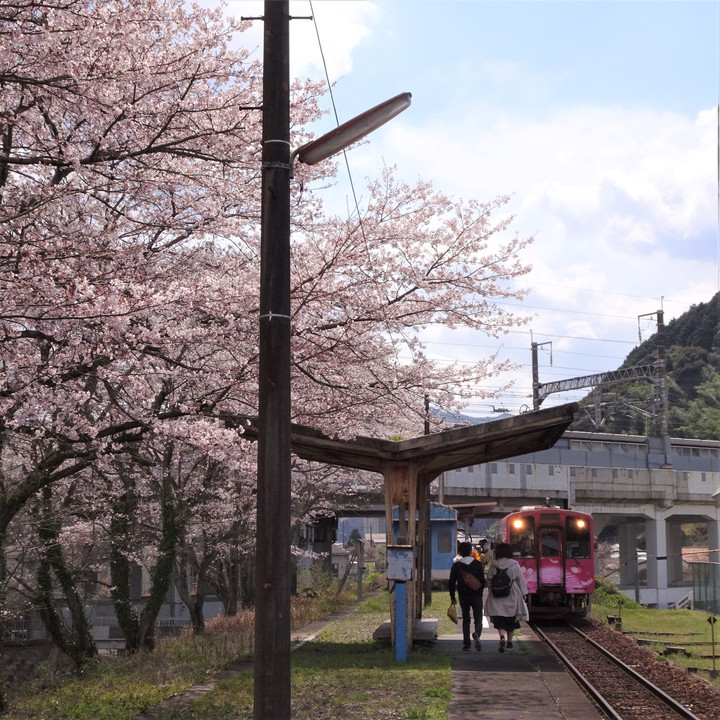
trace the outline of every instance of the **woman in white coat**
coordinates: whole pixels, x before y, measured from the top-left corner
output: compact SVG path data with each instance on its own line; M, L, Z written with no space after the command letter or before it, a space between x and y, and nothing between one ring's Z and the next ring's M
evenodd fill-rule
M484 604L484 613L490 620L499 633L500 638L499 647L499 652L504 652L506 648L511 649L514 632L519 628L521 619L527 620L528 614L526 599L528 592L526 583L519 563L512 558L512 550L510 545L506 543L500 543L495 547L494 558L487 572L487 585L489 589ZM510 584L509 592L503 596L496 596L493 592L493 577L498 574L498 570L505 571Z

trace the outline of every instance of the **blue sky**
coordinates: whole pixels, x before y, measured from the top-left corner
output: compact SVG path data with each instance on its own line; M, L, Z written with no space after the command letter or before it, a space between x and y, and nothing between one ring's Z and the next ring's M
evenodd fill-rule
M466 332L428 331L430 353L439 360L464 362L495 351L521 365L509 378L517 385L493 403L516 412L531 402L530 337L538 342L552 342L552 367L547 345L541 354L540 382L615 370L638 341L639 325L645 340L654 330L653 320L637 318L663 308L666 322L686 311L692 303L706 302L720 289L718 227L718 71L720 1L550 1L314 0L314 21L294 20L291 27L291 68L296 77L325 77L317 37L319 33L341 122L402 91L413 92L413 106L347 154L354 181L362 196L363 179L376 176L383 164L396 166L399 175L412 182L420 176L447 194L489 200L500 194L512 194L513 231L537 238L526 257L534 269L523 285L533 290L524 305L533 318L528 327L497 340ZM338 186L328 191L327 205L342 213L348 194L343 164ZM238 16L261 15L262 3L233 0L226 10ZM584 391L550 396L544 406L579 399ZM292 15L311 15L309 1L299 0L291 5ZM243 40L250 46L261 44L260 22ZM469 408L471 414L489 415L493 402L476 403ZM319 135L334 126L332 113L314 128Z
M353 70L336 89L338 99L354 94L352 88L367 86L392 93L398 85L412 85L416 94L417 114L437 114L443 106L450 113L455 105L479 101L489 107L538 113L541 118L545 113L581 103L600 104L613 103L648 104L668 110L695 111L699 103L713 103L717 92L716 2L470 2L382 2L382 14L369 37L353 53ZM316 19L321 30L327 2L314 3Z

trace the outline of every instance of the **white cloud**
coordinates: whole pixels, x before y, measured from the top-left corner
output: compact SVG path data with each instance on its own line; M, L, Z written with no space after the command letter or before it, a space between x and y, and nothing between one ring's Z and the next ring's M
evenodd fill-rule
M695 118L639 107L583 107L560 111L540 122L520 117L499 116L480 122L483 112L466 109L440 122L415 122L411 109L350 155L354 174L372 175L383 161L396 165L402 177L430 179L437 188L455 195L487 200L499 193L512 192L511 210L517 215L514 230L537 237L525 257L534 267L527 280L534 289L526 302L533 317L530 327L541 342L554 337L555 367L544 366L545 381L615 369L637 341L638 316L664 308L666 322L683 313L691 303L707 302L718 290L715 111L703 111ZM433 337L435 352L467 359L480 352L487 339L454 333L441 333ZM529 336L520 335L512 343L517 349L506 352L525 366L516 376L521 398L530 391ZM548 405L568 399L558 396L548 399Z
M344 0L340 2L316 2L313 6L316 21L296 21L292 26L291 53L291 71L294 77L325 77L325 72L322 62L324 56L331 83L336 81L353 70L353 52L362 41L370 36L373 27L380 21L382 13L379 7L373 3L362 0ZM322 56L318 42L317 33L319 33L322 43ZM291 2L291 12L297 4ZM301 2L296 6L300 7L308 4Z
M372 29L381 19L382 13L378 5L366 0L344 0L340 2L325 2L318 0L312 6L305 0L290 3L290 54L291 74L293 78L325 79L323 55L332 83L353 70L353 52L362 41L370 36ZM261 17L263 13L263 3L256 0L230 0L227 4L227 14L236 17ZM262 48L262 21L256 21L253 28L243 34L243 46ZM318 41L318 33L322 42L322 49ZM314 15L315 20L309 19Z
M708 262L715 259L716 195L714 113L705 111L695 118L641 108L600 108L580 107L559 112L541 123L508 116L480 125L481 112L460 112L454 122L414 124L411 109L351 155L351 168L370 176L383 160L397 165L402 176L428 178L441 190L460 196L489 199L500 193L513 193L512 210L517 215L516 230L537 236L528 258L536 267L555 266L557 279L579 273L571 268L590 270L596 286L620 292L667 295L689 283L703 282L716 275ZM692 277L678 276L678 269L687 267Z
M637 317L664 307L667 321L685 311L690 304L708 301L718 290L717 110L709 107L693 116L663 109L663 98L674 91L661 77L643 76L645 84L661 81L663 94L628 104L627 93L614 96L609 81L597 92L613 100L589 102L596 91L577 83L607 78L514 52L496 50L493 58L477 52L476 46L444 46L442 54L429 44L430 34L388 23L385 14L393 8L374 2L316 2L314 8L331 79L364 110L379 100L376 87L365 86L352 65L365 40L381 34L394 70L415 94L412 108L372 135L368 142L348 153L357 194L362 198L365 177L376 177L384 164L397 166L399 175L409 182L421 177L448 194L488 201L499 194L513 194L509 210L518 216L511 230L537 236L525 259L534 266L527 280L534 290L526 302L536 340L553 339L555 367L542 366L547 380L613 370L637 341ZM313 22L295 19L291 28L292 75L324 77ZM487 338L460 332L429 334L434 354L466 360L492 352ZM525 366L517 376L524 389L515 396L526 397L529 386L529 328L493 344ZM323 197L328 207L345 212L348 185L341 182ZM239 15L262 14L262 3L230 2L229 9ZM395 58L385 35L392 31L412 39ZM310 15L308 2L291 3L292 15ZM421 46L431 62L411 51ZM260 46L262 22L253 29ZM438 43L451 41L438 35Z

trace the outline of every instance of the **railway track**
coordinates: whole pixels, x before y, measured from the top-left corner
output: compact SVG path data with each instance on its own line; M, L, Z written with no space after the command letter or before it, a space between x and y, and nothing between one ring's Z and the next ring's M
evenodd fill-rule
M537 626L534 622L531 629L549 645L585 690L609 717L616 720L703 720L689 709L674 699L572 625L558 624Z

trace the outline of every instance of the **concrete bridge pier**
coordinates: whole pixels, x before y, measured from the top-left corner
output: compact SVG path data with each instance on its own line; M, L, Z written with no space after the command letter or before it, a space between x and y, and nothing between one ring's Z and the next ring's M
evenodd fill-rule
M667 527L668 546L667 575L667 581L668 585L681 585L683 581L682 534L682 527L680 522L668 522Z
M625 594L641 603L662 609L673 605L691 592L691 584L687 576L686 563L705 560L705 548L695 552L689 547L684 550L682 525L692 523L705 523L707 528L709 556L710 562L718 562L720 543L720 522L717 509L687 505L682 507L682 514L677 513L678 508L658 508L653 506L637 507L634 514L623 515L619 513L607 516L618 525L619 549L619 584ZM645 552L636 550L643 537L645 542Z
M712 519L707 522L708 535L709 557L709 562L720 562L720 522L716 519Z
M646 548L646 563L647 570L646 581L647 587L660 588L668 588L668 556L667 525L664 517L654 519L646 519L645 524ZM681 542L673 547L673 555L681 553Z
M637 538L641 531L640 524L634 520L628 520L620 523L618 527L619 539L619 564L620 586L632 587L639 585L639 570L637 554Z

